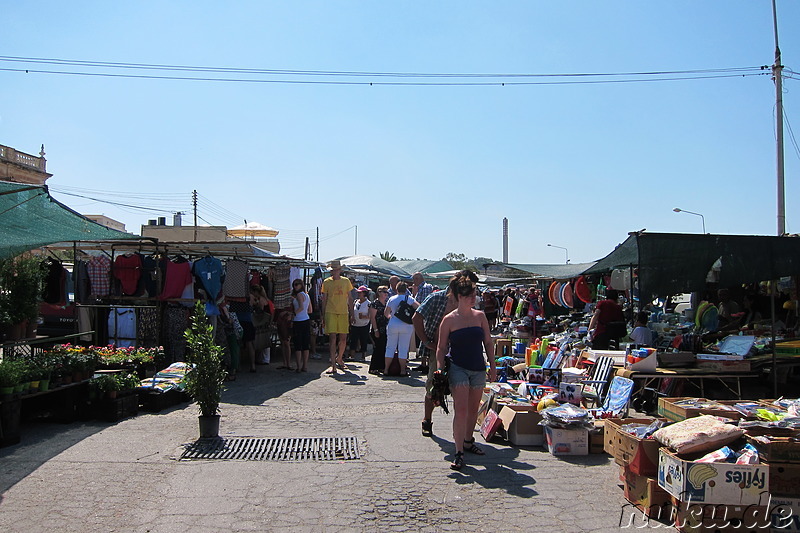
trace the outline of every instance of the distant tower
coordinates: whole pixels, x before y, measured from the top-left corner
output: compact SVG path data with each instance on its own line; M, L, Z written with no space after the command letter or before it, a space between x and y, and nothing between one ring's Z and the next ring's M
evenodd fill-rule
M503 219L503 262L507 264L509 259L508 254L508 220L505 216Z

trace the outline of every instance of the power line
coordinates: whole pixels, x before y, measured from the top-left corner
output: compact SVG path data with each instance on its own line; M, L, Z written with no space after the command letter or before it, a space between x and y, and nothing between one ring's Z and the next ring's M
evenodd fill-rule
M761 66L676 70L593 73L432 73L406 72L348 71L243 68L176 65L98 61L50 58L40 58L13 56L0 56L0 61L8 62L81 66L97 68L114 68L165 71L178 71L277 75L352 77L372 77L455 78L498 78L529 77L601 77L624 76L675 75L744 72L769 69L769 66Z

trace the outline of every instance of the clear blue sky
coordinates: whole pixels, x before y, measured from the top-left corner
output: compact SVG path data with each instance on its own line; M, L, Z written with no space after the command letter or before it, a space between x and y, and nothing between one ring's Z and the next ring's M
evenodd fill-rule
M220 82L121 78L0 71L0 143L34 154L45 143L53 195L84 214L106 214L135 231L149 219L190 208L191 190L199 191L201 222L234 226L247 219L280 229L284 253L301 256L303 240L319 227L321 260L354 253L354 225L358 225L358 253L375 254L388 249L399 257L439 259L449 252L502 259L502 217L509 218L511 262L560 263L565 252L545 244L567 247L572 262L590 261L606 255L632 231L700 232L700 217L671 211L676 207L704 214L708 233L776 234L775 89L769 75L677 81L513 86L511 82L563 81L567 78L484 78L312 77L302 74L257 75L113 69L0 61L0 68L145 75L243 78L294 81L374 82L370 85ZM775 54L770 0L431 2L257 1L193 2L13 2L3 6L0 56L149 64L306 71L353 71L379 73L492 74L616 73L718 69L771 65ZM798 69L800 1L778 0L779 33L785 66ZM786 227L798 233L799 155L786 128ZM786 79L784 101L788 121L800 137L800 81ZM507 85L377 85L381 82L487 82L502 80ZM152 209L143 210L90 201L63 193L69 192Z

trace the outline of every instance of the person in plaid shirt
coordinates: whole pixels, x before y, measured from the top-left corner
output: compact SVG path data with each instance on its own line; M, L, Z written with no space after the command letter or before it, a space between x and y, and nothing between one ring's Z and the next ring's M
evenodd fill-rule
M417 309L412 319L416 335L420 338L421 343L417 354L427 360L431 355L435 356L437 348L439 326L445 315L457 308L457 302L452 293L451 287L460 275L468 276L473 282L477 283L478 279L474 272L467 270L462 270L450 280L447 290L435 292L426 298ZM424 403L424 417L422 421L422 436L432 436L432 415L434 407L430 392L433 384L433 376L436 370L436 365L430 365L428 371L428 378L426 384L426 393Z
M417 302L422 303L433 291L433 286L430 284L425 282L424 277L421 272L417 272L412 275L412 284L411 289L412 295ZM429 369L428 364L429 360L427 356L422 356L419 352L419 348L417 348L417 358L421 360L419 371L423 373L427 374ZM419 346L420 342L420 337L416 334L415 346Z

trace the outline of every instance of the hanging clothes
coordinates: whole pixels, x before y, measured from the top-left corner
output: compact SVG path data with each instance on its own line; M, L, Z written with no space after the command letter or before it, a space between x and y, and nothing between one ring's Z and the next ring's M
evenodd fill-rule
M238 259L229 259L225 265L225 278L223 284L223 293L226 298L231 298L246 299L249 295L249 290L248 273L249 269L246 262Z
M223 270L222 263L218 258L209 255L195 261L192 268L195 277L207 295L206 308L206 315L213 316L219 315L219 310L216 303L219 298L225 276Z
M297 279L299 279L303 281L305 281L302 270L298 267L292 267L290 268L289 277L290 283Z
M156 297L158 294L158 283L161 278L161 271L158 264L158 260L152 256L141 256L141 275L139 280L136 294L148 297Z
M110 272L111 262L109 257L104 254L93 256L87 265L87 271L89 276L91 288L91 294L97 297L101 297L108 296L110 292Z
M274 296L273 301L276 309L285 309L291 307L291 289L290 274L291 268L287 265L280 265L270 269L270 275L274 284Z
M141 258L139 254L125 254L116 257L114 264L113 274L115 278L119 280L122 294L130 296L136 294L139 280L141 276L142 264Z
M109 343L119 347L131 347L136 345L136 314L134 308L116 308L111 310L108 317L108 329Z
M44 286L42 296L43 301L50 304L59 305L63 306L66 302L66 286L67 272L60 261L52 258L47 258L42 264L45 270Z
M75 301L78 303L86 303L90 300L91 286L87 268L87 262L80 260L75 262L72 275L74 284L74 289Z
M160 299L181 298L187 285L192 284L191 265L187 262L174 262L165 257L164 262L166 266L165 271L165 280Z
M159 345L158 338L158 310L154 308L138 308L136 315L136 336L138 340L138 346L148 348L156 347Z

